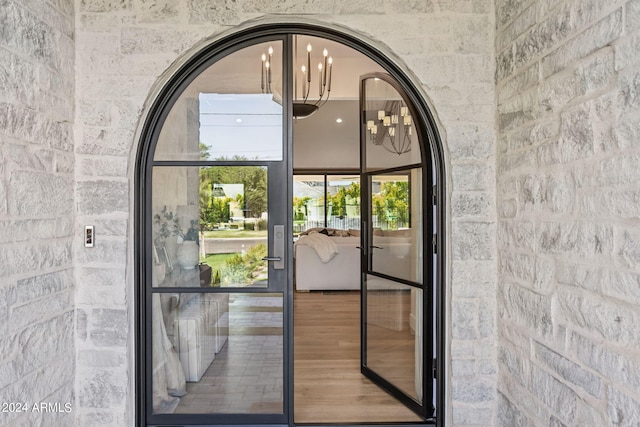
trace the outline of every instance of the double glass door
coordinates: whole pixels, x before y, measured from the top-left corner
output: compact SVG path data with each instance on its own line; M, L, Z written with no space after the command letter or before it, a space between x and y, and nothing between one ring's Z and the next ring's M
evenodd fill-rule
M142 415L147 425L289 425L293 424L292 297L292 159L291 123L293 119L292 34L259 38L212 56L193 69L174 89L152 134L149 157L144 172L143 229L140 235L145 247L141 320L143 383ZM431 188L430 173L425 173L413 110L388 74L375 74L362 77L360 100L363 120L361 126L362 334L362 372L421 416L430 417L432 389L425 356L432 354L432 342L424 331L429 328L432 272L424 268L423 247L431 232L422 225L430 222L423 212L425 188Z

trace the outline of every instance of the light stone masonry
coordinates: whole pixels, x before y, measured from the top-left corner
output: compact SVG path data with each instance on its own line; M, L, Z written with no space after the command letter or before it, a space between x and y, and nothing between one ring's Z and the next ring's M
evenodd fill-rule
M496 299L495 196L494 66L493 5L489 0L408 2L395 0L379 2L379 8L372 8L370 2L283 1L263 2L244 0L235 2L190 0L177 6L175 2L134 0L80 0L76 25L76 169L78 222L96 223L96 247L91 253L80 248L75 251L77 294L77 357L78 423L118 426L131 423L134 407L132 358L123 356L132 353L134 287L131 271L136 262L131 257L132 236L122 228L133 224L133 208L130 204L135 153L139 146L134 136L150 90L168 66L192 46L206 44L204 40L233 25L268 14L300 15L301 20L315 19L327 26L344 25L397 53L419 79L432 101L452 164L446 166L453 178L448 184L453 218L449 239L453 249L454 269L448 291L458 300L448 310L451 321L451 368L467 366L463 372L449 372L448 376L459 378L446 398L455 425L493 425L496 421ZM475 272L482 272L482 283L475 282ZM100 353L107 345L110 352Z
M369 1L158 0L4 0L0 5L0 331L0 401L52 401L73 403L72 414L0 414L0 425L133 425L135 297L133 241L134 207L131 203L138 146L135 136L153 86L164 81L161 75L189 49L240 23L272 14L292 16L331 27L344 26L396 54L430 98L445 144L448 198L451 217L447 227L451 268L447 291L451 298L445 321L449 351L446 404L451 425L531 425L566 422L565 403L572 413L586 413L590 402L600 419L634 422L637 377L620 376L620 384L609 381L600 360L607 356L623 366L637 367L637 356L624 350L637 335L622 329L638 319L636 305L628 302L619 322L609 319L620 297L639 282L633 271L640 263L640 241L633 213L634 156L620 156L620 150L637 152L638 73L632 70L638 59L634 45L638 2L589 3L515 0L477 0L379 1L374 8ZM607 270L615 282L580 290L583 274L567 270L588 256L596 274L605 274L596 261L603 256L623 271ZM83 225L95 224L96 247L89 250L81 246ZM581 310L594 310L593 295L609 298L606 311L580 317ZM606 208L597 207L610 186L625 194ZM615 345L605 357L592 339L594 333ZM588 175L592 158L605 161L600 174ZM621 124L615 130L605 125L613 118ZM506 346L498 351L498 331ZM509 384L510 376L522 376L517 384ZM549 284L568 280L560 290ZM619 97L597 97L617 90ZM578 218L572 217L578 208L587 211ZM616 215L617 223L606 221L606 215ZM569 346L557 348L564 336ZM572 312L559 315L559 306ZM537 81L541 72L550 80Z
M526 426L567 425L637 425L640 421L640 350L640 275L640 197L638 193L640 140L637 65L640 61L638 1L557 0L536 2L496 0L496 75L498 123L497 189L499 280L498 424Z
M26 1L9 0L0 2L0 403L22 403L26 411L3 411L0 415L0 426L37 425L63 426L75 424L75 331L73 262L72 253L75 219L73 138L75 70L75 19L73 2L66 0ZM48 404L70 405L71 412L45 413L33 410L33 405Z

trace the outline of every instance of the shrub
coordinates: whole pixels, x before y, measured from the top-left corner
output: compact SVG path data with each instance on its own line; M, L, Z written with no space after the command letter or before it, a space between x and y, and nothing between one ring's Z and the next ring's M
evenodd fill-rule
M247 279L247 271L246 266L244 263L243 258L240 254L236 254L230 258L226 261L225 265L222 269L222 284L226 285L233 284L242 284L246 283Z
M222 275L222 284L226 285L235 284L250 284L256 272L264 265L263 257L267 256L267 246L264 244L259 244L248 249L245 255L235 254L226 261L221 273Z

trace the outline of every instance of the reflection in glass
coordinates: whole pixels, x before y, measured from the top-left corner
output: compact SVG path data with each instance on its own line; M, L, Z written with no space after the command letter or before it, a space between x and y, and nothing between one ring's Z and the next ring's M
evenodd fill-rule
M411 115L410 111L401 94L391 85L382 79L368 77L365 81L363 98L364 106L363 116L365 121L363 132L366 138L366 170L372 170L383 169L420 163L420 157L418 137L415 126L415 120Z
M200 154L201 160L282 160L282 105L274 101L272 94L232 94L200 93L199 98L199 130L201 150Z
M415 322L422 317L422 290L377 277L369 275L366 284L367 318L366 329L367 333L366 366L419 402L422 396L422 364L421 353L423 337L420 322Z
M300 232L317 227L325 227L325 200L324 175L295 175L293 184L294 192L293 207L294 211L293 215L294 221L294 232Z
M371 204L372 234L370 241L372 245L371 270L377 272L391 276L415 282L422 283L422 232L421 169L412 169L410 170L372 176Z
M202 72L183 92L172 107L163 124L154 155L154 160L282 160L283 133L282 128L282 44L279 40L247 47L221 59ZM272 93L262 93L260 70L262 66L261 55L269 49L273 51L270 64Z
M261 259L267 255L268 230L267 205L267 168L260 166L252 166L170 167L158 166L153 169L153 187L152 192L154 254L153 287L266 287L268 279L268 264Z
M153 407L155 413L241 413L248 414L283 413L283 295L276 293L247 294L197 293L177 293L173 294L153 294L152 316L153 320Z

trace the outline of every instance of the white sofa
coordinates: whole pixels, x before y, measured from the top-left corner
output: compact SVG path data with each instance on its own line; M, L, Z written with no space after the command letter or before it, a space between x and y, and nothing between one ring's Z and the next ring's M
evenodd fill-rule
M296 289L300 291L321 290L353 290L360 289L360 249L356 248L360 245L360 237L350 236L348 237L330 237L337 246L338 254L326 264L322 262L315 250L310 246L299 244L294 244L295 272Z
M318 255L312 247L296 243L294 247L295 271L295 284L297 291L324 290L355 290L360 289L360 248L360 236L343 237L331 236L338 249L338 254L327 263L323 263ZM416 276L415 267L416 263L412 256L410 230L392 231L385 231L375 230L372 244L383 249L373 249L373 261L374 271L396 277L414 280Z

